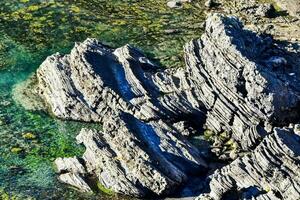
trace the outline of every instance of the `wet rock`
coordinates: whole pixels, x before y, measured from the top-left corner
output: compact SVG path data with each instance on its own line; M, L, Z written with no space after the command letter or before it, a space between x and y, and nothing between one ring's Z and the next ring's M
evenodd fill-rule
M210 193L199 197L198 200L202 199L206 199L205 196L215 200L222 199L226 193L236 194L238 198L249 199L296 199L300 198L300 194L299 190L300 184L300 174L298 173L300 166L300 137L293 132L293 129L285 128L275 128L273 133L267 136L253 152L237 159L230 164L216 171L210 178L211 180L209 185L210 189Z
M215 132L231 132L233 139L239 143L244 150L246 150L256 145L265 134L271 130L272 125L276 124L280 125L299 118L298 106L300 101L299 96L300 86L298 80L299 76L295 75L295 79L291 79L289 73L297 71L297 69L287 68L287 62L279 50L277 51L270 38L266 37L262 37L248 30L244 29L242 23L234 17L225 17L218 14L214 14L207 19L205 32L199 40L195 40L189 43L185 47L185 54L188 74L191 84L195 89L196 95L208 110L207 114L206 127ZM272 64L275 68L269 68L267 62Z

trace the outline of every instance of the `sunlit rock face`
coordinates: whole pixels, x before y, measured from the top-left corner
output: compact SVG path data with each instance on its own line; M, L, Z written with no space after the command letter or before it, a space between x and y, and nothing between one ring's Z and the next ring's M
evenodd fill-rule
M300 96L299 69L289 63L296 56L276 47L271 38L260 36L245 29L238 19L217 14L208 17L205 32L200 39L187 43L185 49L186 68L164 70L158 67L142 53L129 45L114 50L93 39L76 44L69 55L56 54L47 58L37 71L38 88L39 94L47 104L49 110L54 116L65 119L102 123L103 131L83 129L76 139L87 148L82 158L57 158L56 163L61 181L88 192L93 191L93 186L98 183L118 193L141 197L151 195L164 195L171 194L186 182L190 176L205 173L208 165L202 158L200 151L186 140L182 135L189 135L195 131L190 125L204 126L215 132L227 132L245 151L265 149L264 145L273 145L274 152L282 148L281 153L259 158L254 156L249 156L251 162L269 162L290 151L297 151L294 147L295 143L290 143L291 139L285 139L279 130L272 127L285 125L299 118L299 104ZM217 171L215 176L220 178L210 179L212 192L208 196L215 198L221 198L237 184L245 188L254 184L249 180L245 186L240 183L245 176L236 178L233 171L230 176ZM259 193L261 198L278 197L276 191L283 192L283 188L275 190L276 184L272 183L274 187L271 192ZM231 167L238 170L247 163L246 156L237 159L238 167ZM298 180L297 175L291 174L285 185L292 184L294 180ZM259 177L270 179L271 175L266 173ZM279 168L281 163L265 165ZM290 155L288 159L293 158L299 163L298 157ZM217 186L219 180L226 185ZM255 165L251 165L255 170L259 171ZM261 181L258 177L255 181Z
M179 131L187 135L189 127L185 127L184 120L191 118L200 122L204 119L204 113L201 109L202 104L194 96L184 71L176 70L159 71L157 66L148 59L138 50L128 45L114 50L105 46L93 39L88 39L84 42L76 45L69 55L63 56L58 54L48 57L38 70L37 75L40 95L47 103L52 113L59 118L92 122L98 122L103 124L103 131L89 130L83 129L76 139L87 148L82 158L58 159L56 163L60 176L60 180L86 191L92 191L91 179L116 192L135 196L162 195L168 194L173 192L186 181L189 175L204 172L206 168L206 163L201 157L199 151L186 140ZM85 170L78 170L79 166L74 165L74 163L83 165Z
M242 148L247 150L252 147L275 125L285 125L294 120L299 119L299 103L300 97L299 70L296 66L290 66L285 52L274 45L271 38L260 36L250 31L243 29L243 26L237 18L214 14L207 19L205 32L200 39L192 41L185 46L185 52L188 77L200 100L206 107L208 111L206 124L208 129L218 132L224 131L231 132L234 139L239 142Z
M141 120L168 119L183 116L195 115L199 116L203 114L200 108L201 104L191 95L193 91L185 77L185 73L179 71L174 73L170 71L151 73L158 68L138 50L128 45L114 50L110 49L93 39L88 39L79 45L77 43L69 55L63 56L58 54L48 57L38 70L37 75L42 95L49 104L51 109L55 116L68 119L88 121L103 122L103 118L110 115L117 110L121 110L132 115Z
M207 195L201 195L197 200L212 198L216 200L224 198L228 194L234 194L235 199L278 199L300 199L300 175L299 171L300 165L300 137L294 132L292 127L290 128L275 128L273 133L264 138L262 142L257 146L253 152L235 160L230 164L216 171L210 178L210 193Z

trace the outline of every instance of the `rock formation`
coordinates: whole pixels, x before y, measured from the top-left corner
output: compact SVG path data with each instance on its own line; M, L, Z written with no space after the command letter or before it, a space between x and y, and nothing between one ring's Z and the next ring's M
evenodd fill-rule
M152 194L161 195L170 193L187 180L188 175L203 172L206 167L205 161L201 159L199 151L183 138L179 131L188 134L192 129L186 126L185 120L192 116L197 120L204 118L204 113L200 108L202 104L195 99L184 72L171 70L157 72L157 67L140 52L129 45L113 50L92 39L88 39L84 42L76 45L69 55L63 56L58 54L48 57L37 71L37 76L39 92L53 114L59 118L92 122L98 122L103 124L103 131L89 130L83 129L77 138L79 142L84 144L87 150L82 158L59 159L56 163L60 176L60 180L86 191L92 191L95 181L116 192L137 196L143 196Z
M258 199L291 199L300 199L300 175L299 171L300 167L300 137L294 132L292 128L275 128L273 133L264 138L262 142L257 146L253 152L235 160L230 164L216 171L210 178L211 180L209 184L210 188L210 192L208 196L203 194L197 199L209 199L211 198L215 200L223 199L226 195L231 194L231 199L249 199L253 198Z
M208 129L216 133L221 133L232 140L245 151L255 151L237 159L229 165L215 172L211 179L209 197L220 199L229 192L244 189L243 195L257 191L257 199L273 199L292 195L299 196L297 182L300 176L292 170L299 168L298 137L291 130L274 127L288 124L299 119L300 86L299 77L299 67L294 64L296 54L291 56L285 50L278 47L270 37L260 35L245 29L237 18L215 14L208 17L205 32L200 39L189 42L185 47L186 68L164 70L158 67L142 53L129 45L113 50L94 39L88 39L82 43L76 44L69 55L56 54L47 58L36 72L38 94L45 102L50 112L55 116L64 119L92 122L103 124L102 130L82 129L76 140L87 148L82 158L59 158L55 161L61 180L84 191L91 192L98 183L116 192L140 197L150 195L165 195L173 192L188 180L188 176L206 173L207 165L200 150L187 141L183 136L194 134L197 127L204 125ZM278 176L281 182L277 183L274 177ZM251 178L250 173L256 175Z
M199 40L194 40L186 45L185 51L187 70L191 84L196 91L196 95L207 108L207 119L206 124L207 128L217 132L232 132L232 137L239 142L243 149L248 149L254 146L265 134L271 130L272 125L283 125L300 117L298 111L300 99L299 71L296 67L290 66L285 57L285 53L274 46L271 38L259 36L253 32L243 29L243 25L236 18L230 17L223 17L219 15L213 15L207 19L205 32Z

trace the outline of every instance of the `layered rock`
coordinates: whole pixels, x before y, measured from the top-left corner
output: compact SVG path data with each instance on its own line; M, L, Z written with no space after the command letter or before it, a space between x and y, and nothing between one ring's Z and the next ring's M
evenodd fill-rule
M193 98L192 92L183 72L173 73L167 72L149 73L158 68L138 50L128 45L115 50L110 49L93 39L88 39L80 44L76 44L70 54L65 56L58 54L48 57L39 68L37 72L37 76L41 95L49 105L51 110L55 116L65 119L69 119L86 121L103 122L103 117L109 116L117 110L121 110L132 115L141 120L169 119L184 115L202 115L200 108L200 103Z
M290 66L285 57L285 53L273 45L271 38L259 36L253 32L243 29L243 26L239 20L233 17L226 17L216 14L207 19L205 32L199 40L195 40L189 43L185 47L185 53L187 68L189 75L189 79L199 99L207 108L207 128L217 132L232 132L232 137L241 144L243 149L248 149L254 146L270 129L272 125L282 125L299 117L298 111L300 98L299 71L296 67Z
M63 160L60 158L56 160L56 164L60 173L60 180L78 187L78 183L74 181L66 179L66 176L77 176L86 178L85 184L93 182L88 177L96 177L97 182L115 192L137 196L144 196L152 194L161 195L170 193L187 180L188 175L196 174L206 167L205 162L201 159L199 151L196 149L175 130L162 121L158 121L146 123L135 118L129 114L121 113L121 114L109 117L108 116L103 125L103 131L82 129L76 140L87 148L81 160L87 171L84 171L81 166L74 165L74 158ZM86 187L82 188L87 191Z
M68 183L84 191L92 191L94 186L98 183L116 192L135 196L158 195L169 194L185 182L189 174L196 174L204 171L206 167L205 161L201 159L199 151L183 138L179 131L188 134L195 131L186 125L186 120L194 116L196 121L204 118L204 113L201 109L202 104L193 96L193 90L190 86L184 71L174 70L159 71L157 67L139 51L129 45L113 50L92 39L88 39L84 42L76 45L69 55L63 56L59 54L48 57L37 71L37 77L40 96L44 99L52 113L59 118L92 122L98 122L103 124L103 131L89 130L83 129L77 138L79 142L84 144L87 149L80 161L75 158L65 159L59 158L56 162L61 181ZM77 170L83 167L85 171Z
M209 184L210 188L210 192L209 195L201 195L198 199L212 199L216 200L224 198L226 195L231 194L231 199L300 199L300 175L299 171L300 167L300 137L290 128L275 128L273 133L267 136L253 152L235 160L230 164L216 171L210 178L211 180Z
M276 46L271 38L260 36L244 28L237 18L214 14L207 19L205 32L200 39L189 42L185 47L186 69L160 69L138 50L128 45L114 50L93 39L88 39L82 43L76 44L69 55L56 54L47 58L36 72L39 95L46 103L50 112L58 118L99 123L103 124L103 131L83 129L76 139L87 148L82 158L60 158L56 160L60 180L85 191L94 191L94 186L98 183L116 192L140 197L150 195L165 195L171 193L185 183L190 175L205 172L207 167L198 149L189 143L182 135L193 135L196 131L192 125L200 126L204 124L206 128L225 136L234 144L240 145L245 150L253 149L261 140L265 141L249 155L238 159L228 166L217 172L211 183L212 191L209 196L220 199L235 186L246 188L255 185L254 190L259 192L256 199L266 199L278 196L277 192L284 192L283 187L275 190L278 186L274 181L271 192L262 192L263 182L256 186L257 177L272 177L267 173L260 176L255 162L267 162L266 166L279 167L281 163L269 164L274 159L295 150L291 139L287 139L279 133L289 131L278 128L272 135L273 126L280 126L299 119L300 84L299 79L299 67L294 65L296 54L292 56ZM235 171L226 174L222 171L234 170L248 164L258 172L255 181L246 176L240 177L234 175ZM255 157L255 151L262 155L268 146L272 146L273 154L262 157ZM290 174L291 179L287 179L287 184L292 184L294 180L298 180L297 175ZM250 179L243 185L239 182L245 177ZM290 192L297 195L296 188ZM292 154L286 159L291 162ZM225 183L218 187L218 182Z

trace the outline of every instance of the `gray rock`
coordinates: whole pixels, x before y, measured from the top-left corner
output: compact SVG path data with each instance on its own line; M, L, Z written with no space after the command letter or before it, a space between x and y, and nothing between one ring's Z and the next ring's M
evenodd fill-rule
M69 55L63 56L59 54L48 57L37 71L38 89L40 95L50 108L51 112L58 118L103 123L103 132L83 129L77 138L79 142L84 144L87 150L83 156L81 163L59 158L56 163L60 171L60 180L86 191L96 182L116 192L139 197L152 194L163 195L171 193L185 182L189 174L203 172L207 165L201 158L200 152L181 136L190 128L171 125L186 117L196 116L195 120L200 120L204 115L201 104L193 95L193 90L190 86L184 71L180 70L169 70L156 72L158 67L149 60L138 50L128 45L114 50L106 47L93 39L88 39L84 42L76 45ZM79 171L82 167L75 164L85 166L86 172ZM88 177L96 177L93 181Z
M60 181L68 184L73 186L74 187L79 189L84 192L92 192L92 190L88 184L86 182L84 177L86 173L86 171L84 167L79 161L76 157L72 158L58 158L55 160L55 164L57 168L58 173L60 173L59 178Z
M116 110L120 110L133 115L137 118L146 121L193 114L202 115L201 105L192 95L193 90L189 85L184 72L165 71L156 73L151 73L158 68L138 50L128 45L114 50L107 48L97 41L93 39L88 39L84 42L76 45L69 55L63 56L58 54L48 57L43 63L37 71L37 75L40 93L43 98L49 105L53 114L59 118L86 121L103 122L104 118L111 115Z
M292 129L286 128L275 128L273 133L264 138L260 145L257 146L253 152L237 159L230 164L222 168L209 177L210 181L209 185L210 189L210 194L202 195L197 200L209 198L216 200L222 199L226 193L230 192L240 199L290 199L300 199L300 193L299 189L300 185L300 175L299 171L300 165L300 137L294 133Z
M36 72L38 96L43 99L52 114L58 118L100 123L104 125L102 131L83 129L77 137L78 142L85 146L86 150L82 158L58 158L55 162L60 173L59 180L85 191L90 191L94 184L98 183L118 193L141 197L149 195L166 195L172 193L188 180L189 176L204 172L207 168L206 163L202 160L200 151L186 140L183 136L193 134L194 129L188 126L194 123L200 126L205 123L206 128L218 133L225 132L226 139L236 146L241 146L243 150L250 150L263 141L253 152L241 157L238 151L234 152L224 151L222 142L218 136L223 134L216 134L213 151L225 161L228 156L236 160L231 164L215 172L211 179L211 193L202 196L209 198L222 198L226 192L235 191L235 185L244 190L238 189L244 197L253 196L258 199L270 199L279 193L284 197L290 194L298 196L296 189L299 176L293 172L298 170L287 170L288 167L298 167L292 159L298 162L297 136L286 129L277 129L272 133L273 127L284 125L299 119L300 92L299 67L295 64L295 54L290 56L273 44L272 39L258 35L244 28L242 24L237 18L214 14L207 19L205 32L200 39L189 42L185 47L186 68L162 70L138 50L128 45L114 50L93 39L88 39L82 43L77 43L69 55L56 54L47 58ZM266 173L272 168L280 170L272 175ZM279 177L280 183L272 179L274 174ZM271 191L260 192L270 185ZM245 174L240 174L237 170L244 170ZM281 156L286 163L280 163ZM249 166L249 171L242 166ZM256 175L251 179L252 172ZM288 173L288 179L283 178Z
M207 128L216 132L232 132L233 139L239 143L244 150L246 150L256 145L263 136L271 130L272 125L281 125L299 118L299 113L297 109L300 102L300 87L299 82L298 69L286 67L288 63L279 50L276 54L276 48L272 43L271 38L263 38L252 32L243 28L243 26L239 20L233 17L225 17L218 14L214 14L209 17L206 22L206 29L201 39L192 41L185 46L185 54L188 74L191 84L195 90L196 96L205 105L208 110L206 124ZM294 79L291 79L289 73L296 72ZM273 63L271 67L269 63Z
M103 125L103 132L94 130L82 129L80 133L77 137L77 141L85 146L86 150L82 158L85 167L87 170L86 174L80 164L75 164L68 159L63 159L59 158L55 162L61 173L60 177L70 173L75 174L85 174L85 177L91 176L96 177L100 184L116 192L126 194L137 196L143 196L151 194L161 195L170 193L187 180L188 175L199 173L206 165L204 161L200 158L200 154L192 145L173 129L161 121L145 123L128 114L120 114L120 116L112 116L105 121ZM86 179L86 183L92 182Z

